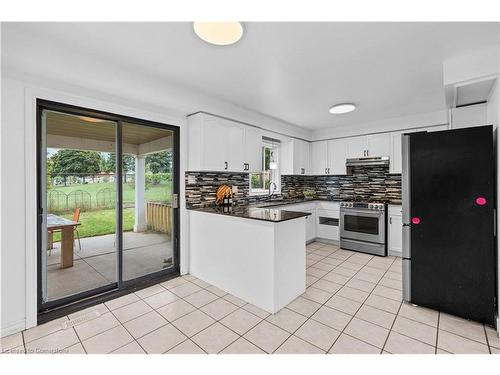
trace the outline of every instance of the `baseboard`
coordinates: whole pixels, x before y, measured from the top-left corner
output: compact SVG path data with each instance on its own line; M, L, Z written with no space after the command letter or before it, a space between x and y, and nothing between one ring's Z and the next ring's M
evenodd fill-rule
M0 337L5 337L10 335L24 330L26 326L26 322L24 319L5 327L3 325L0 333Z
M315 238L312 242L320 242L325 244L336 245L338 246L340 243L340 241L338 240L333 240L317 237L319 238Z

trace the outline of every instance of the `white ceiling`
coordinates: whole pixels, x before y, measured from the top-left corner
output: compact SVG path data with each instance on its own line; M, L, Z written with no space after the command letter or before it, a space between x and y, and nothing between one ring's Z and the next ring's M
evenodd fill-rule
M224 47L208 45L194 36L191 23L52 23L10 24L7 29L9 35L20 33L31 36L48 49L55 45L65 48L70 55L72 51L143 74L154 77L160 82L182 86L307 129L321 129L373 121L445 109L445 101L442 74L442 60L498 44L498 23L244 23L245 34L238 44ZM353 113L335 116L328 113L329 106L338 102L355 102L359 108ZM196 102L191 109L196 112Z

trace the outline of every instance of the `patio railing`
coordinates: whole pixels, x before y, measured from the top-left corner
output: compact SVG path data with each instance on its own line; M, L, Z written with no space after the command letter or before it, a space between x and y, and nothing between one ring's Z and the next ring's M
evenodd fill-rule
M164 233L171 234L172 228L172 209L170 204L161 203L155 202L147 202L146 212L147 224L148 229Z

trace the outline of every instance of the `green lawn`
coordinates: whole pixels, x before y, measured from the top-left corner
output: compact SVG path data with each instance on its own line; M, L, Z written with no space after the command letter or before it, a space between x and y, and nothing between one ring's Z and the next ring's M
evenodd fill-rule
M116 210L113 208L108 208L96 209L96 195L98 191L107 188L114 190L116 189L115 183L110 182L108 183L78 184L66 186L54 186L50 190L57 190L68 194L73 191L78 190L83 190L88 192L91 197L92 210L82 210L80 214L80 225L78 229L81 238L101 235L115 233L116 223ZM146 201L165 202L169 202L171 195L171 182L150 186L146 191L145 195ZM135 186L126 182L123 186L123 201L125 206L134 204L135 196ZM123 227L124 231L129 231L133 229L134 219L134 207L123 209ZM71 219L73 214L71 209L71 212L54 212L56 215ZM60 233L54 233L54 241L60 241Z
M115 233L116 229L116 211L113 209L107 209L103 210L81 212L80 217L80 226L78 226L78 230L80 238L97 236L107 234ZM134 208L127 208L123 210L123 231L129 231L133 230L134 220ZM54 242L60 241L60 232L54 233ZM72 213L60 215L71 220L72 218Z
M48 192L51 190L57 190L68 194L73 191L78 190L83 190L88 192L91 196L93 207L96 200L96 195L98 191L107 188L112 190L116 190L115 183L111 182L106 183L100 183L78 184L66 186L53 186ZM146 189L146 200L151 201L170 201L171 193L171 182L154 185ZM123 185L123 200L125 204L134 203L135 193L135 187L131 184L127 183Z

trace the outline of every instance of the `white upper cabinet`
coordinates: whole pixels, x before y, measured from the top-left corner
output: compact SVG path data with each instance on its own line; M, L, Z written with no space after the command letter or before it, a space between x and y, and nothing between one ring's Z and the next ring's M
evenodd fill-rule
M357 137L344 138L343 140L346 144L347 158L359 158L367 156L367 136L359 136Z
M402 136L404 132L399 131L391 133L391 143L390 162L389 173L402 173Z
M346 143L344 139L336 139L334 140L313 142L311 146L311 170L313 175L337 175L346 173L345 163L346 159Z
M226 129L226 133L224 145L226 149L225 158L228 162L228 171L245 171L244 161L245 153L245 132L244 128L240 125L230 121L225 120Z
M244 162L246 166L247 171L252 172L258 172L262 170L262 134L258 128L245 127L245 151Z
M335 175L341 175L346 174L346 144L343 139L337 139L333 140L328 140L328 174Z
M206 119L200 127L200 137L202 137L201 147L199 147L200 154L197 161L194 165L199 165L199 167L191 168L195 170L222 171L229 169L229 161L226 156L227 148L225 144L226 127L222 120L216 117L212 117ZM190 147L191 150L194 147Z
M310 143L308 142L293 138L291 138L282 144L281 149L280 157L281 173L287 175L306 175L311 174L310 167L310 154L311 152Z
M391 140L389 133L381 133L372 135L352 137L343 139L345 140L347 149L347 158L359 158L371 156L390 156Z
M308 142L296 139L293 139L293 146L294 150L293 154L294 174L300 174L305 175L310 174L310 143Z
M311 174L316 175L323 175L328 174L329 161L328 152L328 141L319 141L317 142L313 142L311 146Z
M376 157L385 156L389 156L391 147L391 139L390 134L386 133L380 133L382 134L367 135L367 156L372 156Z
M409 132L416 132L425 131L430 132L439 131L448 130L449 128L447 124L443 124L445 125L439 125L430 127L426 127L422 128L411 129L411 131L406 131Z
M256 171L260 170L262 143L261 135L258 129L243 125L232 121L201 113L199 113L188 117L189 147L189 170L194 171L208 171L241 172Z

